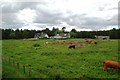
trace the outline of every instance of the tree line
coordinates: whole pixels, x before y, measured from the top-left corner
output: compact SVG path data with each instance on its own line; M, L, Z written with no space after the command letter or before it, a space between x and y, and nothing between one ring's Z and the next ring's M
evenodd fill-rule
M14 29L0 29L0 32L2 32L2 39L23 39L34 38L34 35L37 33L41 33L41 32L49 34L47 35L49 36L53 36L57 34L68 33L70 33L71 38L95 38L95 35L100 36L110 36L110 39L120 39L119 32L120 32L120 28L118 29L112 28L114 29L109 30L95 31L77 31L76 29L72 29L72 30L68 32L69 31L65 31L66 28L64 26L60 31L58 28L54 28L54 26L52 30L49 30L49 28L47 28L43 30L30 30L26 29L22 30L23 29L19 30L21 29L12 30Z

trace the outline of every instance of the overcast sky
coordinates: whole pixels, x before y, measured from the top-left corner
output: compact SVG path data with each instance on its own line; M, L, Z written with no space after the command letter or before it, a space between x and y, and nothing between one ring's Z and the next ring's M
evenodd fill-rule
M47 28L51 29L54 27L61 29L62 27L66 27L66 30L69 31L74 28L78 31L85 30L87 31L92 30L105 30L114 28L118 28L118 1L120 0L0 0L0 8L1 6L0 17L3 20L0 20L0 21L2 24L2 28L7 28L18 29L16 28L23 29L34 29L39 30Z

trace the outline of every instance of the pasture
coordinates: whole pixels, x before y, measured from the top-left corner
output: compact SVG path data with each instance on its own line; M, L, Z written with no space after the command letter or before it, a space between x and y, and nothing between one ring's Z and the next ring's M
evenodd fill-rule
M2 57L4 58L8 58L12 56L12 57L14 60L19 62L20 64L31 65L32 70L31 75L31 77L36 78L52 78L56 77L63 78L80 78L84 77L93 78L118 78L120 74L120 72L118 73L113 69L108 69L108 71L103 71L103 61L107 59L111 60L120 61L120 60L117 59L120 58L120 56L118 56L118 40L93 40L97 42L97 44L83 44L78 46L74 49L68 49L69 44L47 44L46 46L45 42L67 42L71 41L85 42L85 40L81 39L73 39L59 40L49 39L33 40L29 40L25 39L27 40L2 40ZM14 66L8 63L3 60L3 77L6 78L12 77L23 78L28 77L28 75L24 74L21 70L17 70Z

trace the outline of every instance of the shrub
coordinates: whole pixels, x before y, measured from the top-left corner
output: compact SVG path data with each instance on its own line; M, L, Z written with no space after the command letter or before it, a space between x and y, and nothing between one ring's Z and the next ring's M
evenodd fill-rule
M33 44L33 47L39 47L40 45L36 43L37 44Z

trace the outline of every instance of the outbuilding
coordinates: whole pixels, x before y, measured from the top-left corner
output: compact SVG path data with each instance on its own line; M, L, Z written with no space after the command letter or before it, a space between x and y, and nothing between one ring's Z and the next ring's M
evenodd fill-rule
M110 36L96 36L95 34L95 38L98 39L104 39L102 40L106 39L110 39Z

